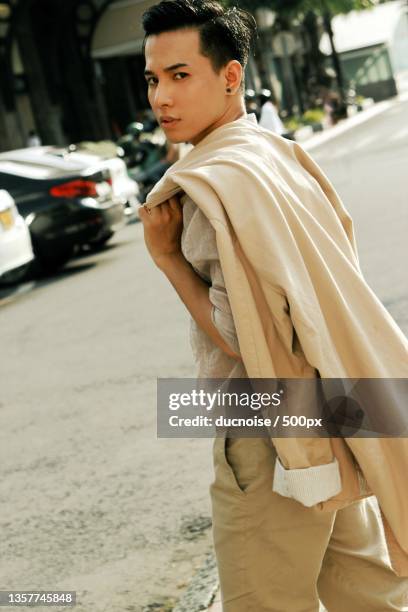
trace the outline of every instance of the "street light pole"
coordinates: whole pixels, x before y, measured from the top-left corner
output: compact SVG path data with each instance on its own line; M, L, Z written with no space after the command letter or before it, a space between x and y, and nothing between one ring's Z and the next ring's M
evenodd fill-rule
M271 32L276 19L276 14L270 9L266 7L261 7L255 10L255 17L258 27L259 36L258 53L258 68L260 72L261 82L262 88L269 89L271 92L272 101L276 104L277 98L272 81L268 63L268 57L271 51Z
M328 35L330 43L331 51L331 55L334 68L336 75L336 79L339 91L340 96L341 106L344 107L345 103L345 82L340 60L336 49L334 41L334 37L331 20L331 15L329 10L325 10L323 14L323 19L324 27Z

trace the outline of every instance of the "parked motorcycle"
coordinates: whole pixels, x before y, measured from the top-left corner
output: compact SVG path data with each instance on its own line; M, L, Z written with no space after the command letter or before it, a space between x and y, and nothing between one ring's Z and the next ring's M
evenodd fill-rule
M157 135L156 132L157 125L148 125L137 122L134 122L127 127L126 134L119 139L117 143L122 149L124 153L123 159L127 163L129 175L138 183L140 190L139 198L141 202L145 202L148 194L170 166L170 162L166 160L167 150L167 145L163 135Z

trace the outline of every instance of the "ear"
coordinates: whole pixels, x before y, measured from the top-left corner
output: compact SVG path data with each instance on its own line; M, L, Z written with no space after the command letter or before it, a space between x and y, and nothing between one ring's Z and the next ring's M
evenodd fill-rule
M236 60L231 60L225 68L225 82L226 90L229 88L233 94L234 94L239 90L243 76L243 69L240 63Z

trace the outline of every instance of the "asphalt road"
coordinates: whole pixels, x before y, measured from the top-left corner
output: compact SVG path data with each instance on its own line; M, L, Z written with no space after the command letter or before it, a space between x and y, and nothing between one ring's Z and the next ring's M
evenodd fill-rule
M146 612L169 609L211 546L208 486L212 479L211 440L157 440L155 406L156 377L193 377L194 371L188 340L188 316L166 279L152 266L144 249L141 224L132 224L120 231L105 251L75 259L60 274L34 285L22 286L16 294L0 291L1 377L0 416L0 457L2 473L0 484L0 590L77 590L77 612ZM331 178L354 218L362 267L369 284L408 334L407 237L408 102L400 102L380 116L315 149L312 154Z
M394 103L388 110L310 152L332 181L354 220L357 242L362 270L368 283L408 336L408 277L407 273L408 255L408 128L408 98Z
M174 601L210 549L210 510L207 492L211 477L211 440L156 440L156 378L163 376L194 376L187 331L188 317L170 285L147 259L140 223L124 227L105 252L75 260L60 274L14 298L8 296L0 314L1 347L0 458L2 476L0 486L0 589L77 590L77 610L83 612L119 612L144 610L147 605Z

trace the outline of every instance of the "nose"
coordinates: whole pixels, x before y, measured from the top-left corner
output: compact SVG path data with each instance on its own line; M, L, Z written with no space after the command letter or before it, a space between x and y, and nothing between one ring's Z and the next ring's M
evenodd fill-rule
M154 105L158 108L166 107L173 105L173 98L172 94L171 89L167 84L162 83L157 85L155 89L154 98Z

